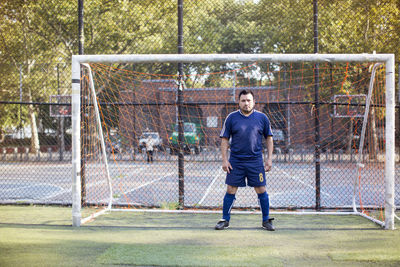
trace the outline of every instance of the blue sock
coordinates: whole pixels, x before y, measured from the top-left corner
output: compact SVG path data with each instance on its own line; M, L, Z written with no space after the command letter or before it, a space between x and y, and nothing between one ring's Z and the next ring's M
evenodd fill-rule
M235 194L232 194L226 193L224 198L223 201L223 219L227 221L231 220L230 219L230 215L231 209L233 205L235 198Z
M269 218L269 198L267 192L263 192L265 193L258 194L258 197L260 206L262 213L262 217L263 221L267 221Z

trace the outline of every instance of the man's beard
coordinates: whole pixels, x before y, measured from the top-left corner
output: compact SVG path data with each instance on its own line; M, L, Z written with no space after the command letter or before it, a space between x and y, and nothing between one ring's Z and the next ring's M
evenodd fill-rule
M245 110L241 108L240 107L241 112L246 115L250 114L254 111L254 107L249 111Z

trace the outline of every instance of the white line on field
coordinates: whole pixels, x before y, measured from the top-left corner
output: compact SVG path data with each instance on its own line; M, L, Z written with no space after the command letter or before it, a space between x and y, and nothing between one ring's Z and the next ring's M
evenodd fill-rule
M22 190L27 190L25 189L31 190L31 188L40 186L44 187L43 186L55 187L60 189L61 190L57 192L42 198L40 199L46 200L59 195L63 194L67 192L71 192L71 189L67 190L69 189L66 190L59 186L54 185L54 184L43 183L39 183L37 184L33 183L30 185L26 185L18 187L16 187L8 189L1 189L0 192L17 192L17 193ZM9 185L11 183L0 183L1 184L5 185Z
M130 173L136 174L141 172L146 168L144 167L138 167L136 168L132 169L134 170L129 170Z
M157 179L155 179L139 186L132 189L129 191L123 193L126 194L127 194L139 189L146 186L161 180L164 179L169 176L173 174L174 174L174 172L170 172L168 173L167 173L163 176Z
M73 190L71 189L65 189L67 190L62 190L58 192L52 194L45 197L44 196L44 200L47 200L58 196L66 193L69 193Z
M200 201L199 200L198 205L201 205L202 203L208 195L210 192L212 187L216 180L224 174L225 173L221 170L223 169L219 169L214 177L214 178L208 187L204 195Z
M72 192L72 191L71 187L70 189L63 190L59 192L54 193L44 198L45 200L56 197L63 194L67 193ZM108 181L104 180L100 180L102 181L97 181L93 183L88 183L85 188L89 188L103 184L104 184ZM133 173L133 174L137 174L146 169L145 167L137 167L132 170L129 171ZM141 187L141 186L137 188L132 190L131 191L135 190ZM146 184L146 185L153 182L153 181L150 182ZM108 200L107 198L106 203ZM162 179L161 177L160 179ZM143 184L142 186L144 186Z
M278 170L280 171L286 175L290 178L304 185L309 188L313 189L313 190L316 188L308 184L299 178L294 175L291 175L285 171L281 169ZM325 195L329 197L333 197L331 195L322 191L321 190L321 194Z
M29 186L24 186L13 188L8 189L4 188L6 189L1 189L1 192L9 192L21 190L29 189L33 187L35 185L31 185ZM0 183L3 185L9 185L6 183Z
M67 193L71 193L72 192L72 188L68 188L70 189L64 189L58 192L56 192L52 194L45 197L44 200L45 200L56 197L63 194ZM104 180L103 181L99 181L92 183L85 184L87 189L98 185L104 184L108 181Z

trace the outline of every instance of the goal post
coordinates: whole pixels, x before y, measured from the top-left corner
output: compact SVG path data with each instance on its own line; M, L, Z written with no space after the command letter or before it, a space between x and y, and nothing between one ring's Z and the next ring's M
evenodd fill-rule
M247 63L259 62L260 63L299 63L303 62L314 63L376 62L385 64L385 86L386 90L385 95L385 156L384 179L385 194L384 209L384 229L394 229L394 213L396 208L394 200L395 160L395 137L394 133L395 119L395 91L394 54L182 54L152 54L150 55L76 55L72 56L72 167L72 226L80 226L82 221L81 212L81 136L80 138L81 130L81 68L83 64L104 63L129 63L136 64L159 63L230 63L234 62ZM102 155L106 154L103 143L103 150Z

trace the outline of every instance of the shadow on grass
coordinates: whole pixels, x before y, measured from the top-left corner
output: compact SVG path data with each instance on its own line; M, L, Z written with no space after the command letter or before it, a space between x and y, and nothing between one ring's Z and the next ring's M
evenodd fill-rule
M216 232L237 231L255 231L270 232L265 230L260 227L231 227L225 230L219 231L214 230L214 226L129 226L125 225L121 226L115 225L82 225L80 228L69 225L45 224L45 223L40 224L8 223L0 223L0 227L28 228L40 228L44 229L55 228L78 229L115 229L138 230L181 230L211 230ZM372 231L381 230L382 228L378 227L363 227L359 228L353 227L345 228L347 227L277 227L275 232L284 231Z

